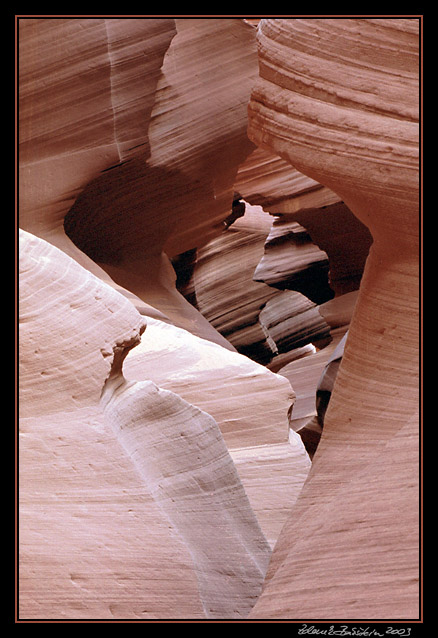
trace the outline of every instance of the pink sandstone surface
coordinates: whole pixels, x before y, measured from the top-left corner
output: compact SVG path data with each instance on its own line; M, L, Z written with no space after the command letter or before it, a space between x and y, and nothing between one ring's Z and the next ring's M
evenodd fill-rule
M198 620L417 619L419 612L419 416L418 19L379 18L307 19L175 18L50 18L22 16L18 19L19 95L19 374L18 467L19 477L18 618L22 620Z
M419 613L418 443L419 367L419 234L418 19L302 19L298 20L263 20L259 27L260 77L253 91L249 108L249 135L254 142L273 150L301 171L332 189L370 230L374 240L365 267L341 366L326 416L323 437L314 458L309 477L275 547L263 592L251 613L252 618L308 617L317 618L416 618ZM317 582L317 605L311 603L310 587Z

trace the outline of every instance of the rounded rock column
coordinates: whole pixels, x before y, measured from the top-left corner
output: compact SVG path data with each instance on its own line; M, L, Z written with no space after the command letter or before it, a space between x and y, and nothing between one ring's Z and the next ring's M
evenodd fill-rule
M410 618L418 614L418 470L419 346L419 230L419 18L302 19L262 19L258 30L260 78L253 90L249 110L249 136L257 145L274 151L300 171L335 191L372 233L373 243L366 265L344 355L325 420L324 431L309 478L274 551L263 594L255 606L251 618Z

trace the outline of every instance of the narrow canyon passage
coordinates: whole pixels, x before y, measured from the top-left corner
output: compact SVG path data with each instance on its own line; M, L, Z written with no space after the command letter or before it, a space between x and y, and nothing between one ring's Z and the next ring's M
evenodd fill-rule
M416 619L419 612L419 313L418 34L420 17L277 18L195 17L17 16L19 275L17 472L19 477L18 618L22 620L234 621L336 619Z

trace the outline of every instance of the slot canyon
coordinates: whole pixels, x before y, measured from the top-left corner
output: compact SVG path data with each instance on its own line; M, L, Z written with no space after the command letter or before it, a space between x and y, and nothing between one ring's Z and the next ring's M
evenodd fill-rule
M419 620L421 611L421 374L420 43L421 17L117 17L17 16L18 233L17 614L21 621L242 621Z

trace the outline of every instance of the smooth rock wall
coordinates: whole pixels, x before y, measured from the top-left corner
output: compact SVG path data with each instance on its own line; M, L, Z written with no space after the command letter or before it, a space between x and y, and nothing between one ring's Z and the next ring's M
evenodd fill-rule
M419 612L419 408L418 19L373 18L219 19L191 18L23 18L19 19L19 292L19 617L27 620L122 620L415 619ZM177 289L177 271L188 257L191 276ZM327 410L318 401L318 388L331 394Z
M240 354L175 290L175 275L165 250L178 251L206 241L222 229L231 212L234 175L241 159L255 147L246 136L246 106L257 63L254 29L240 20L205 20L25 19L20 20L20 221L19 386L19 618L31 620L48 619L166 619L245 618L259 595L271 550L309 471L310 461L299 436L289 430L288 414L296 397L288 381Z
M20 495L20 614L22 618L245 618L259 594L271 551L223 437L232 440L244 474L254 467L267 478L263 491L266 501L255 500L255 507L263 512L269 502L277 520L266 524L273 544L286 517L290 500L295 499L310 466L299 436L289 443L287 410L293 397L288 382L236 353L151 318L155 347L134 353L147 324L129 300L76 263L62 251L23 230L20 234ZM269 462L275 452L295 481L285 487L283 478L269 479ZM196 401L196 395L220 420L224 435L214 417L170 390L156 386L154 377ZM255 391L253 416L233 389L240 386L247 401L249 392ZM223 408L234 394L235 406L227 405L233 423L227 424ZM133 347L127 378L123 376L123 363ZM282 396L283 406L273 413L267 409ZM196 375L205 385L204 393L196 382ZM258 464L257 445L263 454ZM256 415L265 414L257 426ZM186 595L180 596L178 581ZM157 356L163 367L158 373ZM210 396L216 390L216 403Z
M249 111L249 133L252 140L286 158L295 168L332 189L370 230L373 238L336 383L326 415L322 440L316 452L308 480L275 547L264 590L251 614L251 618L418 618L419 612L418 412L419 398L419 217L418 115L419 58L419 19L330 19L262 20L258 28L260 78L253 91Z

